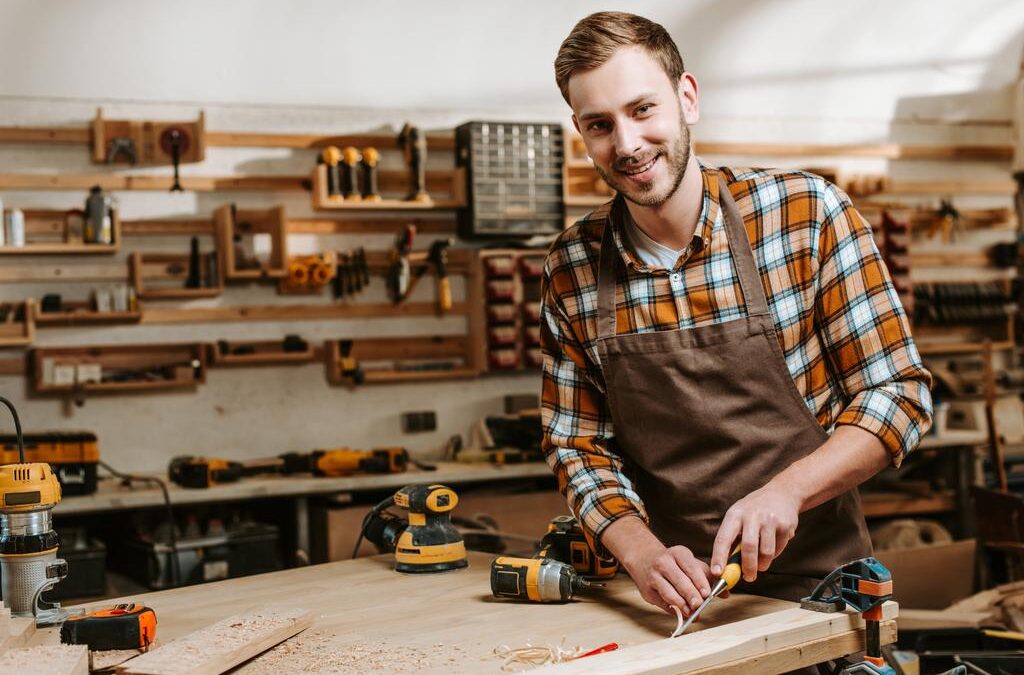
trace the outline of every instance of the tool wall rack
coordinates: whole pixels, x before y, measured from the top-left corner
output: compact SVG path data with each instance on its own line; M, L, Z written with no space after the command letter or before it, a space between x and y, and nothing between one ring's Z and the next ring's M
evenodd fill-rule
M24 246L14 246L7 244L0 247L0 256L82 255L92 255L115 254L119 249L122 236L122 229L118 208L111 208L112 244L84 243L81 239L81 231L77 231L77 240L71 226L71 219L79 210L24 209L26 242Z
M0 322L0 348L24 347L32 343L35 333L35 302L31 298L23 302L11 305L5 308L4 320Z
M329 211L413 211L454 210L465 206L465 174L462 169L426 171L426 189L432 200L423 202L405 200L401 197L408 189L408 173L400 171L379 171L378 176L378 183L383 199L375 202L363 200L347 201L340 197L330 198L327 188L327 165L319 164L313 168L311 176L312 205L314 209Z
M62 304L62 309L58 312L43 312L40 306L33 301L33 315L36 326L47 328L52 327L94 325L132 324L140 321L142 317L142 302L136 302L137 309L127 311L98 311L94 309L92 301L78 300L65 300Z
M362 382L367 384L472 378L480 374L471 339L466 336L439 336L433 337L420 336L405 338L378 338L335 339L326 341L324 345L325 366L327 379L332 385L354 387L360 385L344 368L344 358L352 358L359 366Z
M138 252L131 253L129 268L132 285L138 298L146 300L190 299L215 297L221 295L224 288L220 269L219 257L215 258L218 270L215 277L216 283L209 286L186 287L186 281L189 275L190 254ZM199 257L200 264L207 263L210 253ZM160 279L159 285L153 282Z
M106 346L35 348L28 352L31 392L37 395L73 395L78 394L137 393L157 390L180 389L192 389L205 382L206 354L202 344L198 343L177 344L113 345Z
M227 367L231 368L255 366L284 365L298 365L316 362L323 359L323 353L310 342L305 342L303 349L284 351L284 340L258 340L234 341L222 341L206 345L208 366L212 368Z
M473 319L481 325L481 331L485 336L487 368L492 372L534 370L541 368L540 331L541 281L546 251L517 249L484 249L479 252L483 301Z

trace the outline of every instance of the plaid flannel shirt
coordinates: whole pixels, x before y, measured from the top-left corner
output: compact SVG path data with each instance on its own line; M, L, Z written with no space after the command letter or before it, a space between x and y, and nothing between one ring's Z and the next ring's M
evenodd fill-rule
M747 315L728 245L718 193L721 170L743 218L789 371L808 408L827 432L842 424L855 425L876 435L890 452L895 467L912 451L931 424L930 379L911 337L909 323L873 239L870 227L841 190L816 175L794 171L711 168L700 163L703 180L703 203L694 238L672 270L650 268L625 246L620 223L611 223L611 201L561 233L547 256L543 281L541 335L544 360L542 394L543 449L573 512L598 551L602 530L619 517L633 515L648 520L642 501L625 475L605 397L605 388L596 347L597 275L602 230L611 224L622 264L617 267L617 334L684 329L733 320Z

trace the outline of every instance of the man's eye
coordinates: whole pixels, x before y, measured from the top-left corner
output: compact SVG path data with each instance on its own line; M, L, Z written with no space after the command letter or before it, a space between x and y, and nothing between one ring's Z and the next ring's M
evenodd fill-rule
M650 111L653 106L652 104L645 104L637 108L637 114L644 114Z
M606 130L611 126L605 121L595 121L588 126L588 130L593 131L602 131Z

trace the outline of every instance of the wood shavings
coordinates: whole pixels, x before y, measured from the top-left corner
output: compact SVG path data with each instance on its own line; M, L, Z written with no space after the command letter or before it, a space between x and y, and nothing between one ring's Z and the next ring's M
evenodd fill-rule
M471 657L462 647L437 643L426 649L406 644L396 644L383 637L372 635L345 635L346 644L337 645L337 634L314 630L300 635L280 644L247 664L245 670L248 675L278 675L282 673L361 673L409 673L431 670L456 671Z
M682 613L679 607L672 605L669 607L675 612L677 619L677 623L676 627L672 632L669 637L673 638L677 637L680 633L683 626L684 621Z
M535 646L529 643L524 647L514 649L504 644L494 649L494 655L505 660L500 669L506 672L521 672L530 668L544 665L560 663L572 660L582 653L582 649L578 646L572 649L565 649L565 636L557 646Z

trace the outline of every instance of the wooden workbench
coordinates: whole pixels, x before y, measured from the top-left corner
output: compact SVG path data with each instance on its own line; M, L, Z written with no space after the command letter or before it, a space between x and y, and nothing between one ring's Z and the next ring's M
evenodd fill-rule
M402 575L392 571L390 555L307 567L131 597L155 609L158 617L158 641L163 643L244 611L271 604L312 610L316 616L312 628L240 668L240 673L323 672L462 672L499 673L503 660L494 656L494 648L545 644L592 649L610 642L620 643L622 649L557 667L568 671L655 672L775 673L857 651L864 647L860 617L850 614L822 614L801 609L793 603L737 594L710 604L696 631L673 640L666 639L677 621L643 601L629 578L619 575L607 588L584 599L563 605L526 604L494 599L489 590L489 566L492 556L471 552L469 569L433 575ZM886 603L882 634L885 644L895 640L895 603ZM59 640L54 628L38 631L31 644L53 644Z

